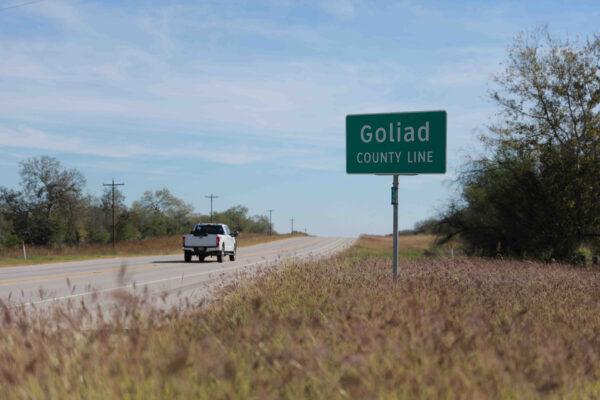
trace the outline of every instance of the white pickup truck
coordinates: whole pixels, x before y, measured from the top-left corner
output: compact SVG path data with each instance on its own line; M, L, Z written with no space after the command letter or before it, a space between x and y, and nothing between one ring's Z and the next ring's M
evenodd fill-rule
M223 224L202 223L194 226L190 234L187 234L182 237L182 242L185 262L190 262L193 255L198 256L200 262L204 261L205 257L210 256L216 256L219 263L223 262L223 257L228 255L230 260L234 262L237 248L237 232L231 232L228 226Z

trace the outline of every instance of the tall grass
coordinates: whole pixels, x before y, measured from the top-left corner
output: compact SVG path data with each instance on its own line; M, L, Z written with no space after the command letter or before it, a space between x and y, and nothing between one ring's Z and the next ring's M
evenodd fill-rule
M600 398L600 273L561 265L467 259L403 259L399 282L390 281L389 259L379 257L366 239L362 239L359 257L356 246L344 254L321 262L293 263L274 271L266 271L250 281L240 280L217 292L212 302L163 312L144 305L144 298L119 293L120 305L110 314L92 318L91 307L56 308L51 312L32 314L2 306L0 329L0 392L7 398L128 398L269 399L292 398L326 399L537 398Z

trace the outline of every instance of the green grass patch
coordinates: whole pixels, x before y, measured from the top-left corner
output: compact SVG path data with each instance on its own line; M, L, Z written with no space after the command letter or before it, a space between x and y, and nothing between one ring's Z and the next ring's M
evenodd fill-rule
M371 248L359 243L347 252L348 257L353 257L356 261L360 261L372 258L379 259L391 259L393 254L393 248ZM399 257L402 259L414 259L423 257L425 249L406 249L408 250L399 249Z
M380 259L391 259L393 254L393 238L390 236L365 236L359 238L353 247L346 252L346 256L351 258L356 262L371 258ZM429 235L409 235L399 237L399 257L402 259L416 259L430 253L434 245L434 237Z

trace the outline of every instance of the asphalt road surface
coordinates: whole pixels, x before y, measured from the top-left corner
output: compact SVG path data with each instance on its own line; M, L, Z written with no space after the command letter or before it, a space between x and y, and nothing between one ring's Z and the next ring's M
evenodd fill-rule
M104 306L116 303L116 293L124 291L140 293L144 293L158 306L171 306L179 304L183 301L194 301L207 296L212 289L236 277L241 272L251 273L262 267L277 265L294 258L304 260L324 257L343 250L353 243L353 239L345 238L299 237L239 248L235 262L231 262L226 256L223 263L217 263L215 257L209 257L206 262L200 264L195 256L190 264L183 261L183 252L174 255L115 258L0 268L0 299L11 306L22 306L42 309L57 303L98 303Z

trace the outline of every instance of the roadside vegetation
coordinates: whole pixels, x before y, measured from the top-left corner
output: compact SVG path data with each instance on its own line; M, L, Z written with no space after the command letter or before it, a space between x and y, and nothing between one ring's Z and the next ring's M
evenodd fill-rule
M119 189L115 190L116 247L112 248L112 191L108 187L99 198L84 194L85 180L80 171L65 168L59 161L51 157L42 156L23 161L20 165L21 184L17 189L0 188L0 265L17 265L100 257L159 254L171 254L181 249L181 234L188 233L193 225L200 222L210 222L210 215L196 213L191 205L174 195L166 188L146 192L129 206L125 205L125 197ZM221 212L214 212L212 220L227 224L231 229L241 233L240 240L242 246L288 236L278 234L264 215L250 215L247 207L237 205ZM24 259L23 246L26 250L27 260Z
M600 35L584 41L553 39L544 28L529 34L520 35L509 49L503 71L494 78L490 95L492 102L498 106L498 118L482 136L485 152L475 156L466 163L458 180L462 192L442 217L440 231L448 238L459 235L465 244L465 250L472 254L487 256L505 256L580 263L594 253L600 253Z
M81 172L64 167L57 159L45 156L24 160L20 165L21 183L16 189L0 187L0 256L6 248L23 245L48 246L57 248L84 245L100 245L112 242L112 212L113 200L111 188L106 188L99 198L85 193L85 178ZM129 241L171 236L189 232L194 223L211 221L210 215L197 213L191 205L173 194L166 188L145 191L140 198L132 202L131 206L126 205L124 193L116 187L114 199L117 241ZM250 215L248 208L239 205L213 214L213 220L229 225L233 230L246 233L259 234L274 232L266 215Z
M598 271L557 264L439 257L416 257L411 251L401 261L400 278L395 284L390 277L389 238L365 237L345 253L324 261L289 264L280 269L261 273L252 280L241 280L218 291L213 301L164 312L144 306L144 298L119 293L120 304L111 312L96 318L90 327L93 304L29 313L3 306L0 329L0 392L7 398L118 398L143 399L180 398L217 399L265 399L298 398L317 399L398 398L403 399L460 398L596 398L600 396L600 284ZM431 239L406 237L405 248L409 240L424 253Z
M173 235L140 240L118 241L114 250L111 244L84 244L73 246L26 246L27 259L23 258L22 246L4 247L0 253L0 266L26 265L53 262L72 261L95 258L173 254L182 252L181 247L181 235ZM293 237L289 234L284 235L278 234L269 235L253 233L241 233L238 237L238 246L243 247ZM304 233L295 232L293 236L304 235Z

